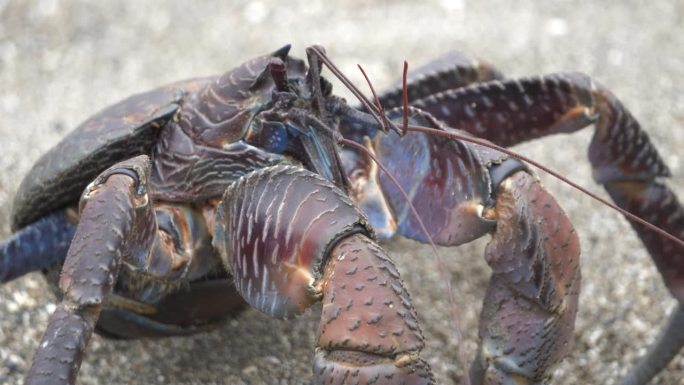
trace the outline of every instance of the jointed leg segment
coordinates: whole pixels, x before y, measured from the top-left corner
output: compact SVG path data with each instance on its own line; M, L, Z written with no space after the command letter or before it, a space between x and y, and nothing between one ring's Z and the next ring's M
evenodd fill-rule
M111 292L116 281L123 257L135 249L149 247L145 244L135 244L133 240L146 241L145 239L131 237L132 232L139 232L140 219L150 207L146 193L139 188L146 183L149 162L146 157L139 157L113 167L88 187L81 201L81 219L67 256L60 281L60 287L64 293L64 298L50 318L49 323L26 379L27 384L74 384L86 345L90 338L105 299Z
M301 313L318 300L324 302L314 366L314 384L434 384L429 366L419 357L424 341L407 292L392 261L370 237L371 230L366 226L366 220L345 193L320 176L298 167L276 166L252 172L237 181L226 191L217 218L215 242L226 264L234 275L237 289L245 299L262 312L281 319Z
M435 93L415 101L411 104L427 111L448 124L504 146L511 145L552 134L574 132L593 123L597 128L589 149L589 158L594 170L594 179L603 185L616 203L621 207L674 235L684 239L684 211L675 194L659 179L671 174L645 132L633 116L611 92L585 75L576 73L568 73L521 79L498 80ZM669 290L680 302L684 303L684 250L639 224L631 223L656 263ZM664 334L645 360L624 382L631 384L644 384L672 359L684 342L684 338L676 331L684 327L681 304Z
M323 294L323 307L314 366L314 382L318 384L375 384L379 385L402 384L430 384L435 383L429 367L420 356L424 343L416 315L407 292L392 261L378 245L364 235L356 234L341 241L331 252L321 282Z
M144 155L117 164L105 171L87 187L80 201L80 220L64 264L59 284L64 296L50 320L26 379L26 384L73 384L86 347L105 303L109 299L122 269L127 269L127 274L141 274L147 279L170 281L186 278L195 272L192 268L198 257L196 251L184 244L184 240L194 246L198 240L192 230L195 226L191 221L180 226L193 234L177 234L181 239L174 240L168 229L174 220L168 218L159 226L154 207L147 193L148 176L150 168L149 159ZM175 245L190 251L189 260ZM161 213L174 210L161 208ZM188 219L182 216L176 220ZM212 268L210 264L202 268Z
M580 286L579 241L569 220L549 193L530 174L519 172L507 178L498 188L496 204L494 209L497 225L484 256L494 271L484 300L480 323L480 344L477 357L471 369L471 378L474 384L506 384L514 380L519 384L542 384L548 381L553 367L561 361L570 350Z

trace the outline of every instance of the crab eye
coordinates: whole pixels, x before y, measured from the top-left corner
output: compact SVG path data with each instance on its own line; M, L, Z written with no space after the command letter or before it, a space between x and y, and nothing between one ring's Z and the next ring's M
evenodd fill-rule
M249 131L245 137L247 143L260 147L269 152L281 154L286 150L288 143L288 131L285 124L278 122L263 122L260 124L253 124Z

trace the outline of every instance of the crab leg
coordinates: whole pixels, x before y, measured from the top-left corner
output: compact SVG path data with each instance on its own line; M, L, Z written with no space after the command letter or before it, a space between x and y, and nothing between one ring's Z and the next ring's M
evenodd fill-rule
M87 188L81 200L81 219L67 256L60 281L60 287L64 293L64 298L50 318L47 329L42 339L26 379L26 384L74 384L86 345L91 336L104 300L112 291L124 253L130 253L133 248L144 246L135 241L145 240L132 235L140 230L137 225L140 217L139 212L148 208L149 201L141 183L146 177L145 165L149 168L148 159L135 158L128 164L124 163L108 170Z
M0 283L8 282L29 272L39 270L56 262L64 260L71 240L75 230L75 226L70 219L66 210L52 213L19 230L10 238L0 243Z
M377 156L406 192L412 204L420 214L432 241L440 245L451 246L468 242L489 233L493 237L486 250L485 257L493 272L480 319L480 342L478 355L470 370L473 384L502 384L506 383L539 384L548 381L554 366L564 358L570 348L580 286L579 243L571 223L554 200L527 171L525 165L518 161L482 147L442 138L409 132L402 139L393 134L375 137L372 148ZM424 242L428 240L409 211L407 202L384 174L372 175L368 177L377 181L369 186L380 185L382 194L367 188L362 191L359 203L362 207L368 198L380 195L386 198L397 223L396 230L405 236ZM411 113L411 124L440 128L440 123L424 112L414 109ZM382 212L377 211L373 217L382 217Z
M553 367L563 359L570 349L580 287L579 242L571 223L552 197L532 176L524 172L518 172L503 181L498 187L496 203L493 214L497 220L497 226L492 238L486 249L485 258L494 271L483 303L479 332L481 340L477 357L471 368L471 378L475 384L506 384L513 380L521 384L537 384L548 383Z
M319 328L314 367L314 384L434 384L429 365L420 358L423 339L409 296L392 261L374 241L364 218L344 192L322 177L298 167L276 166L252 172L241 178L228 188L218 209L215 234L215 245L221 253L224 263L234 276L237 289L247 302L259 310L273 317L290 318L301 313L317 301L323 301L323 311Z
M466 130L501 145L509 145L555 133L576 131L592 123L596 125L596 131L589 149L589 158L594 170L594 178L605 187L611 197L621 207L684 240L684 211L675 194L659 178L671 176L668 169L638 122L611 92L585 75L570 73L516 80L496 81L440 93L415 101L414 105L431 113L451 126ZM665 284L680 304L664 333L640 367L625 379L626 384L645 384L674 357L684 344L684 338L677 330L684 328L682 313L684 300L684 250L635 222L630 221L649 252L664 279Z

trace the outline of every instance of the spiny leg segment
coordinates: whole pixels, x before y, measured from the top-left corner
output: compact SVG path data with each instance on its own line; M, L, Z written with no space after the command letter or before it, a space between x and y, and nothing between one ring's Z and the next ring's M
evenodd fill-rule
M207 257L195 248L206 235L193 221L193 215L182 209L153 205L148 193L150 162L148 156L139 156L116 164L99 175L86 189L80 201L80 219L63 267L59 285L65 295L50 319L26 379L26 384L74 384L87 345L104 306L123 298L111 296L113 289L124 268L128 275L141 274L138 278L154 280L172 285L174 281L207 275L207 269L213 269L215 265L201 259ZM175 234L168 226L177 226L185 229ZM141 305L128 299L118 305ZM141 304L154 313L156 309L153 305Z
M589 158L594 170L594 179L603 185L618 206L679 238L684 240L684 211L675 194L661 179L670 176L670 172L640 124L611 92L585 75L577 73L564 73L537 77L487 82L457 89L441 91L412 102L412 105L430 113L450 126L459 128L503 146L508 146L552 134L573 132L592 124L597 128L589 149ZM623 380L625 384L645 384L668 364L684 344L684 334L678 331L684 327L683 307L684 295L684 250L646 227L628 218L652 257L670 291L680 303L658 341L639 365Z
M149 203L146 192L140 189L146 179L149 162L145 156L109 169L87 188L81 200L81 219L67 255L60 281L60 287L64 293L64 298L50 318L47 329L43 336L26 379L26 384L74 384L83 354L94 329L105 298L111 294L123 257L137 247L150 247L135 241L146 241L145 237L135 237L133 233L144 234L144 227L139 227Z

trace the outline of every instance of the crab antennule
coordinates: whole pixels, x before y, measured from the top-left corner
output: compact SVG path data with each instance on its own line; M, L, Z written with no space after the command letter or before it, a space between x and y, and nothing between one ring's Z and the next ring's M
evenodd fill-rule
M370 89L373 96L375 105L379 113L382 118L381 124L385 127L389 127L390 125L386 115L385 111L371 82L365 71L361 65L357 63L357 66L365 79Z
M403 132L407 132L408 122L409 124L409 118L408 114L409 106L408 87L407 83L408 65L407 61L404 61L403 67L402 80L402 101L403 113L402 120L403 118L402 125Z
M355 96L382 127L386 131L390 129L394 130L401 135L401 130L392 122L388 120L389 127L385 127L383 124L385 121L377 107L366 98L358 89L334 64L321 49L319 46L312 46L307 49L307 53L311 52L319 58L331 71Z

